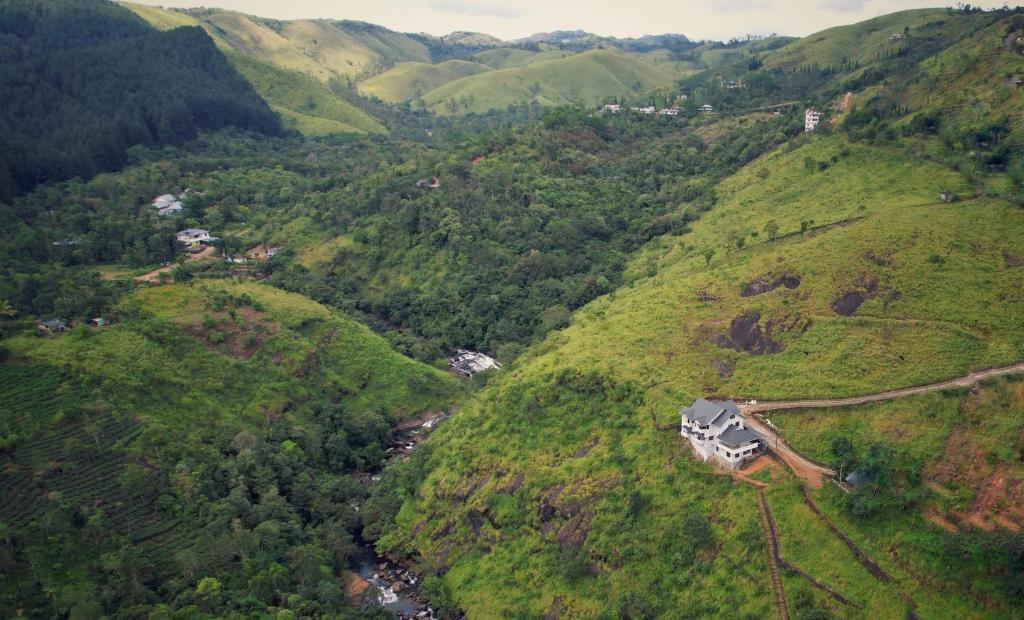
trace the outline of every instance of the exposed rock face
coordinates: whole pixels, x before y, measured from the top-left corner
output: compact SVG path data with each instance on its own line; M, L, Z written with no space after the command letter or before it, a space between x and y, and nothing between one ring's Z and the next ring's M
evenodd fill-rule
M842 294L831 303L831 306L836 313L843 316L852 316L861 305L868 299L875 296L878 290L878 282L874 279L864 279L861 284L860 288Z
M760 313L755 311L748 311L734 318L727 333L716 336L712 341L718 346L758 355L779 353L783 350L783 345L773 339L768 327L763 328L759 323L760 319Z
M789 272L785 272L775 276L762 276L749 283L744 285L741 289L740 295L744 297L757 296L774 290L784 285L787 289L794 289L800 286L801 280L799 275Z

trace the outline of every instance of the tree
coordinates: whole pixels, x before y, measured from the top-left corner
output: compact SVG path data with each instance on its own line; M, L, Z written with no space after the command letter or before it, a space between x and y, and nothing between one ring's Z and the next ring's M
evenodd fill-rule
M855 447L850 439L845 436L838 436L831 441L830 450L835 460L836 469L840 479L842 481L844 471L848 472L853 465L857 462L857 456Z
M779 227L778 223L774 220L769 220L765 225L764 230L766 234L770 240L776 240L779 235Z
M705 250L702 254L705 259L706 263L706 267L709 267L712 259L715 253L715 250L711 248Z

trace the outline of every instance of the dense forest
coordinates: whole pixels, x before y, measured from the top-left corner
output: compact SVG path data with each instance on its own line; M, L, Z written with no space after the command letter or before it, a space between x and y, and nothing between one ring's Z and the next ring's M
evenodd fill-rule
M200 131L232 126L268 134L281 134L280 121L249 84L234 71L203 30L186 28L164 33L157 32L132 13L112 3L66 0L45 3L11 0L0 5L0 87L5 95L0 103L0 198L9 198L43 183L76 177L89 178L101 171L118 169L128 161L127 150L136 145L155 146L180 143L196 136Z

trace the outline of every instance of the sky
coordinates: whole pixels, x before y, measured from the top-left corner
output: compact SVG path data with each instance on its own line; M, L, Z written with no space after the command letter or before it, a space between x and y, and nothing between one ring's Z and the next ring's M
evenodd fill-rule
M132 0L138 3L171 7L218 7L276 19L321 18L362 20L404 32L424 32L440 36L456 30L483 32L505 39L521 38L538 32L581 29L601 35L624 37L666 33L681 33L693 39L723 40L748 34L771 34L802 36L833 26L851 23L903 9L948 5L938 0L578 0L203 0ZM980 1L971 4L988 8L1002 6L1004 2Z

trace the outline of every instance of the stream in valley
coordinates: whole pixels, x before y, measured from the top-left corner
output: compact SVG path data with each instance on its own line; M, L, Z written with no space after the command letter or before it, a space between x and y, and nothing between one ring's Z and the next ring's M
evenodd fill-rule
M357 575L356 588L361 591L363 600L370 604L377 603L394 613L397 618L434 620L435 614L426 601L418 596L418 578L407 567L380 557L371 544L356 536L357 553L349 560L351 570ZM385 461L380 468L369 472L366 482L370 484L379 479L385 469L393 463L403 459L416 448L419 441L426 437L433 428L447 417L446 413L407 422L396 428L392 445L388 448Z

